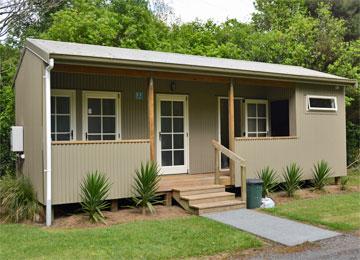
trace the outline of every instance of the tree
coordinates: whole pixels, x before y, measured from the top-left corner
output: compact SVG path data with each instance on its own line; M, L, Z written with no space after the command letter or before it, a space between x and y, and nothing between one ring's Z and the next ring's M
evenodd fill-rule
M7 41L12 41L15 43L21 43L28 35L30 36L39 32L44 31L49 23L50 14L58 10L64 6L66 2L65 0L3 0L0 6L0 38L7 36Z
M333 16L345 20L347 29L346 31L345 40L348 41L359 39L360 35L360 1L356 0L320 0L322 1L316 0L305 0L305 4L313 17L316 17L316 11L320 4L325 3L331 6L331 11Z
M289 27L289 24L293 17L298 14L305 14L306 8L303 0L256 0L254 4L256 10L252 17L253 23L258 30L262 31L266 31L281 30Z
M6 173L11 173L14 169L14 165L15 159L14 155L10 150L10 128L14 122L14 94L13 90L11 86L5 86L0 88L0 177Z
M102 45L123 47L147 49L156 49L162 39L167 33L167 26L155 16L148 8L147 1L141 0L115 0L111 1L101 0L75 0L70 6L58 12L52 16L53 20L52 24L46 33L42 34L42 37L48 39L75 42Z
M347 111L346 115L347 123L347 155L348 163L352 162L359 157L360 149L360 90L359 86L355 86L351 87L346 87L346 98ZM340 51L341 55L329 66L329 72L337 75L350 78L355 79L360 83L360 39L349 43L343 43L342 47Z

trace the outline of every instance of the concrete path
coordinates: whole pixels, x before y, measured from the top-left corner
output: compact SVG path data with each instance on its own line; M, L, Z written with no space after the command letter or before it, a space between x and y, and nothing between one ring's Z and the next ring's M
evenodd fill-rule
M206 214L203 216L237 228L256 235L279 243L288 246L293 246L301 244L305 242L312 242L337 236L341 234L309 225L273 216L253 210L243 209L239 209L237 210Z

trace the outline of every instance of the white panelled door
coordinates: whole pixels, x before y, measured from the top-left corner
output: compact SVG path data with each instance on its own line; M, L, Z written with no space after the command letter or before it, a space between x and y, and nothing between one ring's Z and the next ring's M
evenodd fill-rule
M161 169L161 174L167 174L188 173L188 107L187 96L183 95L173 95L157 94L157 101L157 161Z

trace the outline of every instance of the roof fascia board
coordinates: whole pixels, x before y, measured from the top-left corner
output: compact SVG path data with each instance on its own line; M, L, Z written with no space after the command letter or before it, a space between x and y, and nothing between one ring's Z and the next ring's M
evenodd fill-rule
M26 50L27 49L44 61L44 62L49 63L50 58L50 54L49 52L44 49L46 48L41 48L34 44L30 41L26 41L25 46Z
M43 61L48 64L48 61L46 60L41 56L37 53L32 50L32 49L25 46L26 47L22 48L19 62L18 62L15 74L12 81L12 86L14 89L16 81L24 58L26 51L29 51L30 53Z
M332 79L319 77L315 77L291 75L287 75L276 73L270 73L245 70L242 71L230 69L213 68L196 66L165 63L143 62L141 61L125 60L107 59L95 57L85 57L62 55L53 55L50 57L56 59L57 63L66 63L71 62L71 64L94 66L111 67L118 67L130 69L138 69L140 68L144 70L155 71L164 71L195 74L220 76L238 78L256 78L277 80L302 83L312 83L334 85L342 85L351 86L356 85L356 80L348 79Z

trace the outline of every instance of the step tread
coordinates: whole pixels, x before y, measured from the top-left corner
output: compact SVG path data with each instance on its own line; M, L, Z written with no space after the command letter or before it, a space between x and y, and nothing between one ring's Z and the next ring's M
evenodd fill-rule
M223 191L225 192L221 192L205 193L189 195L183 195L179 197L182 199L191 201L192 200L206 199L211 198L223 197L232 196L236 195L233 193L227 192Z
M173 190L176 191L183 192L188 191L203 190L212 189L221 188L225 188L225 185L202 185L200 186L192 186L178 187L174 187Z
M241 205L245 205L245 202L240 200L234 199L233 200L219 201L205 203L201 203L189 206L192 208L199 209L203 209L214 208L230 206Z

